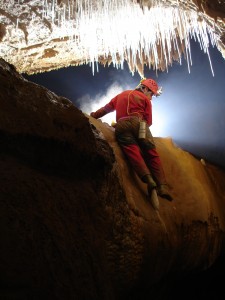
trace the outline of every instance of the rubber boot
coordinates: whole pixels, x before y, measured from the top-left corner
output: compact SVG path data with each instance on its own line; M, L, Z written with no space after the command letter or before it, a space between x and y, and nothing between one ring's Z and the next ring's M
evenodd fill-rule
M142 179L143 182L147 183L147 186L149 195L151 195L152 188L153 189L157 187L157 186L156 182L155 182L150 174L147 174L143 176Z
M152 205L155 210L159 210L159 202L158 200L156 188L157 186L156 182L155 182L150 174L146 174L142 179L143 182L147 183L148 195L150 197L150 201Z
M157 194L161 197L167 199L168 201L172 201L173 199L170 193L169 194L168 185L166 184L162 184L158 186L157 189Z
M154 188L151 190L150 201L152 205L155 210L159 210L159 202L156 189Z

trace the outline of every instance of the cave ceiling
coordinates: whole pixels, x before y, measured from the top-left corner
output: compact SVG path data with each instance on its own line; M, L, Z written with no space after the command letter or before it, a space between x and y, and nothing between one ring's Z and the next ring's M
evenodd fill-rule
M225 59L225 0L194 0L190 1L176 0L165 1L161 0L113 0L109 1L87 0L0 0L0 56L8 62L14 65L18 72L29 74L44 72L71 66L86 64L92 65L93 71L97 63L108 65L112 63L117 67L122 67L124 63L127 63L132 73L137 71L142 77L144 66L148 66L151 69L164 71L175 61L181 61L182 56L188 61L190 57L190 40L194 39L198 41L203 51L207 52L210 46L217 47Z

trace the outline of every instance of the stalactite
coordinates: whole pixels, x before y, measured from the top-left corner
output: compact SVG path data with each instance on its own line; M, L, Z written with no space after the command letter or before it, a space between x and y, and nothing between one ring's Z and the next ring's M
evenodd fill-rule
M17 10L27 13L27 22L48 24L51 29L48 35L42 31L35 39L35 43L48 43L56 38L62 39L67 38L70 42L70 48L75 50L80 56L73 59L92 64L93 74L100 57L111 57L113 65L117 67L123 67L124 62L128 62L132 72L144 70L144 66L155 69L167 70L175 58L181 63L183 54L186 59L190 71L191 59L190 39L193 38L198 41L203 51L209 55L208 47L220 44L220 36L212 25L202 11L198 10L194 3L190 4L183 0L178 1L152 0L77 0L51 0L30 1L28 6L26 0L1 0L0 9L5 12L4 22L11 22L11 26L16 33L14 37L14 49L23 48L26 41L28 47L34 44L33 40L29 40L29 36L26 36L27 40L21 40L21 32L20 20ZM28 8L39 3L35 8L35 14ZM32 28L26 31L32 35ZM186 47L179 47L183 42ZM4 57L1 53L1 44L0 47L0 55ZM24 66L23 62L19 63Z

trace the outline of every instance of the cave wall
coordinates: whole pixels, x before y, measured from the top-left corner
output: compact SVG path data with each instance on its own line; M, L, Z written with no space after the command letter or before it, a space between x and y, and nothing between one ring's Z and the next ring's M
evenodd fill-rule
M0 250L0 299L39 299L134 299L141 294L143 299L166 299L165 282L173 286L179 277L209 269L225 251L224 239L225 225L225 172L212 164L204 165L196 158L176 146L171 139L154 138L161 157L174 201L170 203L164 199L159 198L160 204L159 211L155 211L148 200L146 187L133 172L116 142L112 127L83 113L66 98L60 97L43 87L25 80L13 67L1 59L0 64L0 139L1 143L0 154L0 231L2 239Z

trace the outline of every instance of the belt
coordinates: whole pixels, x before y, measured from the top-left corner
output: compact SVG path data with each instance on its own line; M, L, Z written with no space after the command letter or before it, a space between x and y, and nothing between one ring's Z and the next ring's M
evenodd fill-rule
M121 117L118 121L118 122L122 120L131 119L135 118L139 120L139 121L143 119L142 118L137 116L124 116L126 117Z

